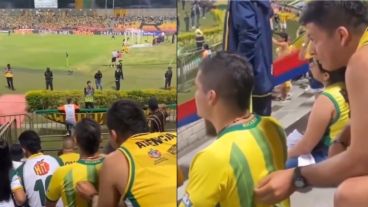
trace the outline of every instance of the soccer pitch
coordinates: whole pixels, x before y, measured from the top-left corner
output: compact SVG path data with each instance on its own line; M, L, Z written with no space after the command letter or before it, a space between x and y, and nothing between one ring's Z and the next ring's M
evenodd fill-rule
M114 69L108 65L111 63L111 53L115 50L121 50L124 36L115 36L115 40L110 36L101 36L97 35L89 36L67 35L52 35L30 34L26 35L14 34L9 36L6 34L0 34L0 65L1 69L5 68L6 64L11 64L14 74L14 85L17 91L11 92L5 86L6 84L5 77L2 84L0 78L0 93L23 93L30 90L45 89L44 71L46 67L50 67L54 74L54 90L83 89L88 79L94 82L94 75L97 70L101 70L103 74L102 84L105 89L111 89L115 86L114 77ZM171 36L168 36L165 43L155 46L129 48L128 54L123 54L123 66L124 78L121 89L126 90L152 88L157 89L164 87L164 73L170 64L173 68L173 73L172 86L176 86L176 44L171 44ZM152 37L142 37L139 43L152 43ZM136 43L136 38L131 38L129 44L132 45ZM68 74L68 69L73 71L72 75ZM65 54L68 53L68 61Z

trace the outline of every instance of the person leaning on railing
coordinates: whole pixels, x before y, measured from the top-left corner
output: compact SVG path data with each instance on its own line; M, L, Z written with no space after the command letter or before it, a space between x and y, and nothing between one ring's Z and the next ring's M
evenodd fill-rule
M58 110L65 113L65 123L67 131L67 132L66 136L70 136L72 133L71 134L71 130L76 124L76 115L75 113L80 110L79 106L75 104L72 103L72 99L71 98L67 98L67 104L66 104L62 106L58 107Z

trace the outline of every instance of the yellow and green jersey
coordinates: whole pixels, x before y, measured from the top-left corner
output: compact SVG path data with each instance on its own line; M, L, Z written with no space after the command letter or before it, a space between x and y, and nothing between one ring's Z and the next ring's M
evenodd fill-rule
M65 207L85 207L89 206L89 202L81 197L76 193L76 186L77 182L84 181L88 181L94 185L97 190L98 188L98 175L103 162L103 158L95 160L80 160L76 163L64 166L56 170L52 177L49 185L47 191L46 198L51 201L55 202L61 197L63 201Z
M286 136L284 131L276 121L269 117L262 117L255 115L251 121L245 124L238 124L228 127L219 133L217 140L196 155L192 162L189 173L189 179L185 195L181 202L180 207L188 207L195 206L208 207L212 206L231 207L275 207L273 206L286 207L290 206L288 199L277 205L263 205L255 202L253 192L260 180L274 171L283 169L287 158Z
M368 45L368 28L366 28L366 29L360 40L358 47L358 49L364 46Z
M316 146L314 150L324 149L327 153L328 148L331 144L337 137L345 127L349 120L350 109L347 100L346 95L343 94L346 89L344 83L340 82L340 83L333 84L327 87L326 88L321 95L325 96L333 103L335 111L335 115L333 119L329 124L322 139L318 145Z
M75 152L71 153L68 153L60 155L59 157L63 163L63 165L69 165L74 163L78 161L80 157L81 156L77 153L73 153Z
M120 202L124 202L133 206L150 206L171 207L176 206L177 169L176 158L176 133L160 132L158 133L148 133L135 135L129 138L121 145L119 149L127 159L129 166L129 175L128 184Z

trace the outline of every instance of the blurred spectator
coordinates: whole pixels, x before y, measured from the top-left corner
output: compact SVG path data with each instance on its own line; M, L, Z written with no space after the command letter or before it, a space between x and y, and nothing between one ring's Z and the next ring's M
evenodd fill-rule
M6 77L8 88L13 90L14 92L15 88L14 90L13 79L14 75L10 65L11 64L7 64L7 66L4 71L4 76Z
M58 110L65 113L65 123L67 131L66 137L67 136L71 136L72 134L72 130L76 124L76 112L79 111L79 106L75 104L72 103L72 99L71 98L67 98L67 103L64 105L58 108Z
M203 33L199 28L195 30L195 38L196 42L197 50L202 50L203 45L205 41L204 38Z
M75 142L73 137L65 137L63 141L63 146L62 153L59 157L63 163L64 166L72 164L78 161L80 157L80 155L79 154L75 152L76 146Z
M150 132L164 132L165 128L166 117L168 117L168 113L166 112L165 108L160 109L158 103L157 99L155 97L151 97L148 102L148 106L150 113L149 111L149 116L147 117L148 127L150 128Z
M173 67L169 66L167 71L165 73L165 89L171 88L172 72L172 68Z
M47 91L50 87L51 92L53 89L53 74L49 67L48 66L44 74L46 83L46 89Z
M94 108L94 89L92 85L91 86L91 81L87 81L87 85L84 89L85 103L85 108Z
M98 89L102 90L102 74L100 70L98 70L95 75L94 77L95 79L96 88L98 91Z
M14 170L15 169L16 169L22 164L25 159L24 156L23 151L20 144L12 144L10 147L10 154L12 161Z

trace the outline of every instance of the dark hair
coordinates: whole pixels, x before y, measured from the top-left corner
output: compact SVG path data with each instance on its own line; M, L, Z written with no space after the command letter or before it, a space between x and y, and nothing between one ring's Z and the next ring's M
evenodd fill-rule
M119 100L114 103L110 108L107 113L107 125L110 130L115 130L121 138L125 139L135 134L148 132L148 128L145 116L142 109L138 105L133 102L129 100Z
M283 32L278 35L286 42L288 41L289 37L287 33L285 32Z
M209 49L209 45L208 44L204 44L203 47L206 51L207 50Z
M100 143L101 143L101 130L100 125L93 120L88 118L83 118L76 126L75 131L75 135L78 146L80 147L83 152L89 154L87 155L92 155L96 153L98 151Z
M20 135L18 139L21 146L32 154L34 154L40 152L41 148L41 143L40 138L36 132L32 130L27 130L20 134Z
M9 149L8 145L5 140L1 139L0 140L0 189L0 202L3 201L8 201L11 197L11 189L10 185L9 172L12 168L12 162L10 156Z
M328 73L329 75L328 85L330 85L336 83L341 82L345 83L345 76L346 68L345 66L333 71L328 71L324 69L318 60L315 62L317 63L317 67L321 72ZM340 92L344 98L346 102L349 102L348 95L348 93L346 89L344 87Z
M155 111L157 108L158 110L158 102L156 98L155 97L151 97L148 102L148 106L150 110Z
M11 159L14 161L22 161L20 160L24 157L22 148L20 144L14 144L10 146L10 151Z
M89 81L88 79L87 84L91 83L90 79Z
M334 31L338 26L344 26L348 28L357 30L364 26L364 29L368 23L368 6L366 2L359 0L349 1L351 0L342 0L326 1L314 0L307 3L304 9L299 22L303 25L310 23L314 23L330 32Z
M66 100L69 105L72 101L72 97L71 99L70 97L66 99Z
M7 64L7 68L11 68L10 64Z
M199 71L201 71L201 75L200 79L206 92L211 89L216 91L220 98L236 107L241 110L245 110L249 109L251 93L254 85L254 81L252 73L252 67L246 59L238 55L227 52L218 52L212 57L208 57L203 60L199 67Z

